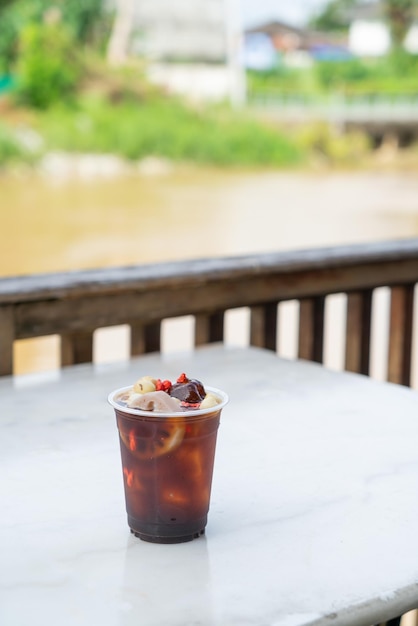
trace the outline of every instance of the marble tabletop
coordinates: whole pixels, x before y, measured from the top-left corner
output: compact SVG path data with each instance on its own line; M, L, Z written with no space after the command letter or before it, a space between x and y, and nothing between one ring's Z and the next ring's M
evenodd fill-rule
M406 388L380 383L358 375L334 372L314 363L286 360L264 350L214 346L182 354L145 356L128 362L98 366L76 366L54 374L0 379L0 626L275 626L372 625L418 606L418 393ZM107 394L145 374L174 379L181 371L227 391L231 400L223 412L218 439L210 512L206 535L190 543L171 545L148 544L130 535L126 520L118 439L113 409L106 402Z

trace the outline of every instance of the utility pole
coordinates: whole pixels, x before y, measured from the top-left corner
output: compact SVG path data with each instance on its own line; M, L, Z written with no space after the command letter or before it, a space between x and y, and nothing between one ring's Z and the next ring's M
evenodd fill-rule
M245 69L243 65L243 50L244 38L242 21L240 0L224 0L225 4L226 22L226 34L227 64L229 76L230 94L230 101L232 106L236 108L243 107L246 102L246 82Z
M113 66L117 66L125 64L128 60L130 39L133 26L135 10L135 0L116 0L115 7L115 16L113 25L107 50L107 59L109 64Z

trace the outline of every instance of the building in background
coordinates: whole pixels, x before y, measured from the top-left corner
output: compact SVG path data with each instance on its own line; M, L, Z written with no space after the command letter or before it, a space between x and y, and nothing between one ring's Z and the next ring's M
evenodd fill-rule
M129 53L146 58L148 76L151 81L163 85L171 92L185 95L194 100L229 100L237 106L245 101L245 82L241 55L242 38L241 31L240 5L239 0L113 0L121 16L125 10L125 33L129 26Z
M138 0L135 4L135 23L132 44L134 51L152 60L175 62L203 62L220 63L224 61L226 52L226 13L224 0L161 0Z
M271 39L266 33L260 32L249 33L251 32L245 34L244 40L243 59L243 63L246 69L257 71L264 71L273 69L278 63L278 54Z
M337 60L344 59L350 56L347 45L347 39L344 35L318 32L307 28L299 28L281 21L273 20L245 30L245 56L246 66L250 69L268 69L280 62L288 66L299 67L309 67L315 59L322 60ZM262 60L265 68L255 66L256 60Z

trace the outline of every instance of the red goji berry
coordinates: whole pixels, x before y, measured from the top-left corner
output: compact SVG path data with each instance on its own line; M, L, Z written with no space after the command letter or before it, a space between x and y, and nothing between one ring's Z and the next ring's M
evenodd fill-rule
M200 402L194 403L187 402L185 401L181 401L181 406L189 408L196 408L196 409L200 408Z
M161 379L157 379L155 384L156 388L156 391L162 391L169 392L172 386L172 385L171 381L167 380L162 381Z

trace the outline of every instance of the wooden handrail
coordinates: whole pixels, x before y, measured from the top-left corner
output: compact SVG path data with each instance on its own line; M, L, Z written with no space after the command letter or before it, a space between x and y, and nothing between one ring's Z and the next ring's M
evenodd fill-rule
M68 365L92 360L93 331L98 328L128 323L131 328L131 354L135 355L160 349L160 327L163 319L192 314L195 318L195 345L223 339L223 321L226 310L247 306L251 309L250 344L275 350L276 343L278 302L297 298L300 302L299 357L322 362L324 327L324 306L327 295L338 293L350 294L347 300L347 330L346 369L368 374L372 296L375 288L385 286L392 287L391 324L389 347L389 377L391 381L410 384L413 298L414 286L418 281L418 238L394 241L235 257L202 259L137 266L15 277L0 279L0 374L11 374L13 370L13 342L18 339L57 334L61 336L61 364Z
M0 305L35 300L76 296L82 294L104 294L113 292L115 288L122 291L128 291L132 289L144 291L154 288L180 285L200 285L205 282L280 274L284 275L317 270L337 270L352 269L370 265L378 266L389 263L405 263L416 261L418 257L418 238L391 241L377 242L356 245L306 249L301 250L231 257L198 259L165 263L99 269L28 275L0 279Z

